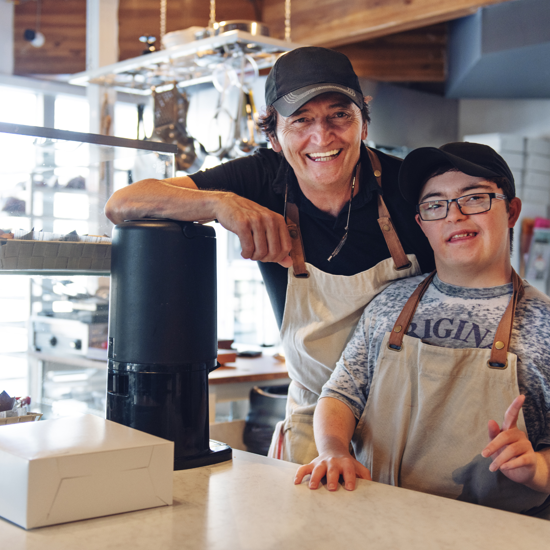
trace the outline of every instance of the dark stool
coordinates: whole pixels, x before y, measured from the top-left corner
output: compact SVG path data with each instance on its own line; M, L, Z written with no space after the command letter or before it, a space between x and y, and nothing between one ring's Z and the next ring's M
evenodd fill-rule
M280 386L254 387L250 392L250 405L249 412L247 416L243 436L243 441L249 452L267 456L272 437L276 424L285 418L286 405L288 390L288 385L278 385Z

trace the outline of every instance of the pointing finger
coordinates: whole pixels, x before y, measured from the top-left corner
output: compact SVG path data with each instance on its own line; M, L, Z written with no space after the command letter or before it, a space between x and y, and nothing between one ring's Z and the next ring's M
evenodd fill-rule
M524 403L525 399L525 395L519 395L512 403L507 410L504 416L504 422L502 428L503 431L513 428L517 427L517 421L519 417L519 413Z

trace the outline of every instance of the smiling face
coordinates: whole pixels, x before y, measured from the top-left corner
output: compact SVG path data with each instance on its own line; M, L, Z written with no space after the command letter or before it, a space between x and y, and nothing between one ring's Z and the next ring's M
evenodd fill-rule
M481 214L469 215L462 214L455 203L451 203L446 219L432 221L425 221L416 216L417 221L428 239L434 251L437 270L440 279L451 284L469 287L487 287L496 286L510 282L511 275L509 229L515 225L521 210L521 201L514 197L506 206L506 201L493 199L491 209ZM418 202L441 199L453 199L477 192L494 193L503 193L496 184L479 177L469 176L461 172L452 171L430 178L421 191Z
M301 188L307 194L308 190L315 192L348 189L353 171L359 159L361 141L367 137L367 123L363 122L360 109L343 95L336 92L318 95L289 117L277 116L277 137L270 137L273 148L276 152L282 152L294 171Z

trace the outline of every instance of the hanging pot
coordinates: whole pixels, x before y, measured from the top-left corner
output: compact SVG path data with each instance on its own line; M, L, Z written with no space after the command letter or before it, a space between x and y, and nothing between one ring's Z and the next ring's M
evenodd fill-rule
M217 35L236 30L243 31L256 36L270 36L269 28L264 24L260 22L247 20L232 20L230 21L225 21L218 23L215 33Z
M203 146L187 132L186 122L189 105L189 100L186 94L179 91L175 84L170 90L158 93L153 89L154 107L154 129L152 139L166 143L177 144L178 150L176 157L176 169L190 173L198 171L202 166L207 155Z

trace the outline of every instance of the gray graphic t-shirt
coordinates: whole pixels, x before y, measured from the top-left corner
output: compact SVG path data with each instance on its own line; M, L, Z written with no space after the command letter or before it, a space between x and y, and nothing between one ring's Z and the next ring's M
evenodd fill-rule
M443 282L436 276L419 304L407 333L411 337L419 338L432 345L454 348L491 348L497 327L512 295L512 284L489 288L475 289L450 285ZM526 395L523 411L529 438L535 448L550 445L550 299L525 282L525 295L518 304L509 351L517 355L518 381L520 392ZM323 388L321 397L334 397L348 405L358 420L361 416L368 398L372 379L384 335L391 330L399 314L416 287L428 275L423 275L398 281L389 286L367 306L351 340L348 344L330 379ZM494 419L501 424L504 419Z

